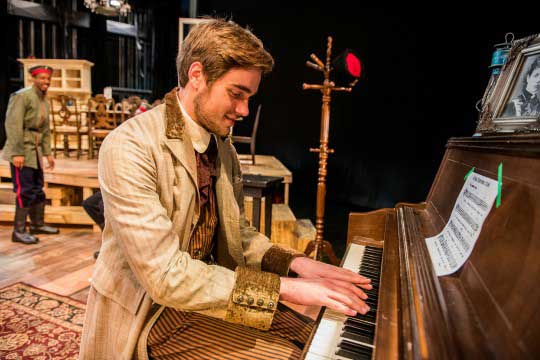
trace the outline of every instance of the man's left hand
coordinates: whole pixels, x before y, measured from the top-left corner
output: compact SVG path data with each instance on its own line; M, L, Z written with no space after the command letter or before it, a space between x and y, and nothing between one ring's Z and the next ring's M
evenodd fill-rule
M55 164L55 163L54 159L52 155L48 155L47 158L47 160L48 164L47 169L54 170Z
M370 284L371 280L350 270L338 267L314 260L308 257L297 257L291 262L290 269L295 272L301 277L306 278L319 278L339 280L349 282L357 285L364 289L368 290L372 288Z

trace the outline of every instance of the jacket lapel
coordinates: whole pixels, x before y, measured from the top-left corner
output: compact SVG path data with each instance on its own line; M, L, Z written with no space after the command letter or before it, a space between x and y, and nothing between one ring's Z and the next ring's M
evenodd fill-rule
M196 161L194 149L191 141L185 132L185 120L179 107L176 92L177 94L178 87L166 94L164 98L165 106L166 128L166 139L165 144L171 152L182 164L189 174L196 188L198 183Z

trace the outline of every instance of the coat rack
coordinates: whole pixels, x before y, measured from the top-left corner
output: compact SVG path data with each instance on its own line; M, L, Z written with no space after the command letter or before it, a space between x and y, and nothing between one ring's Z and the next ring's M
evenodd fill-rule
M339 265L339 260L336 256L332 247L331 243L324 239L324 221L326 190L327 165L328 155L334 153L334 149L328 147L330 115L330 105L332 92L337 91L351 92L358 81L358 76L350 83L348 87L337 87L334 82L330 80L330 74L332 70L331 64L332 44L332 37L329 36L327 40L326 63L323 63L314 53L310 56L313 61L306 61L307 66L323 73L324 79L323 84L303 84L303 90L319 90L322 94L321 130L320 135L320 144L319 148L311 148L310 152L319 153L319 162L317 192L316 223L316 239L309 242L305 250L305 254L309 255L314 252L314 258L318 260L322 259L323 252L327 256L330 262L335 265Z

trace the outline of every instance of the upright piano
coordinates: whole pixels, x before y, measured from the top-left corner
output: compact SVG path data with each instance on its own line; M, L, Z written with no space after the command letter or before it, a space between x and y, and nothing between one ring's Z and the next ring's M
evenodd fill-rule
M372 278L375 287L368 294L372 310L367 314L349 318L324 307L301 357L307 359L526 359L540 358L540 133L450 139L442 162L425 202L420 204L399 203L394 209L383 209L366 213L350 213L347 251L341 265ZM502 198L500 207L491 209L471 255L463 266L453 275L436 277L424 238L436 235L444 228L463 185L465 175L474 167L475 172L496 180L499 163L503 163Z

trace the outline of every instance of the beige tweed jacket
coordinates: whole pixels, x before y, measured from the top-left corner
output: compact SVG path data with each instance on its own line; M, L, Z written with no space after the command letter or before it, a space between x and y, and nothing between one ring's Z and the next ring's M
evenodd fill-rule
M230 140L217 139L219 173L216 184L219 224L217 239L217 265L209 265L191 258L187 252L188 243L199 217L199 198L195 155L192 143L184 131L184 123L174 89L165 98L165 103L124 123L108 135L100 149L99 162L99 179L105 206L106 221L101 250L92 279L80 351L80 359L118 359L147 358L145 334L164 306L172 307L187 311L196 311L249 326L267 329L270 325L279 295L279 274L287 275L289 263L295 255L271 245L268 238L249 227L243 211L242 179L238 159ZM140 352L136 352L138 341Z

